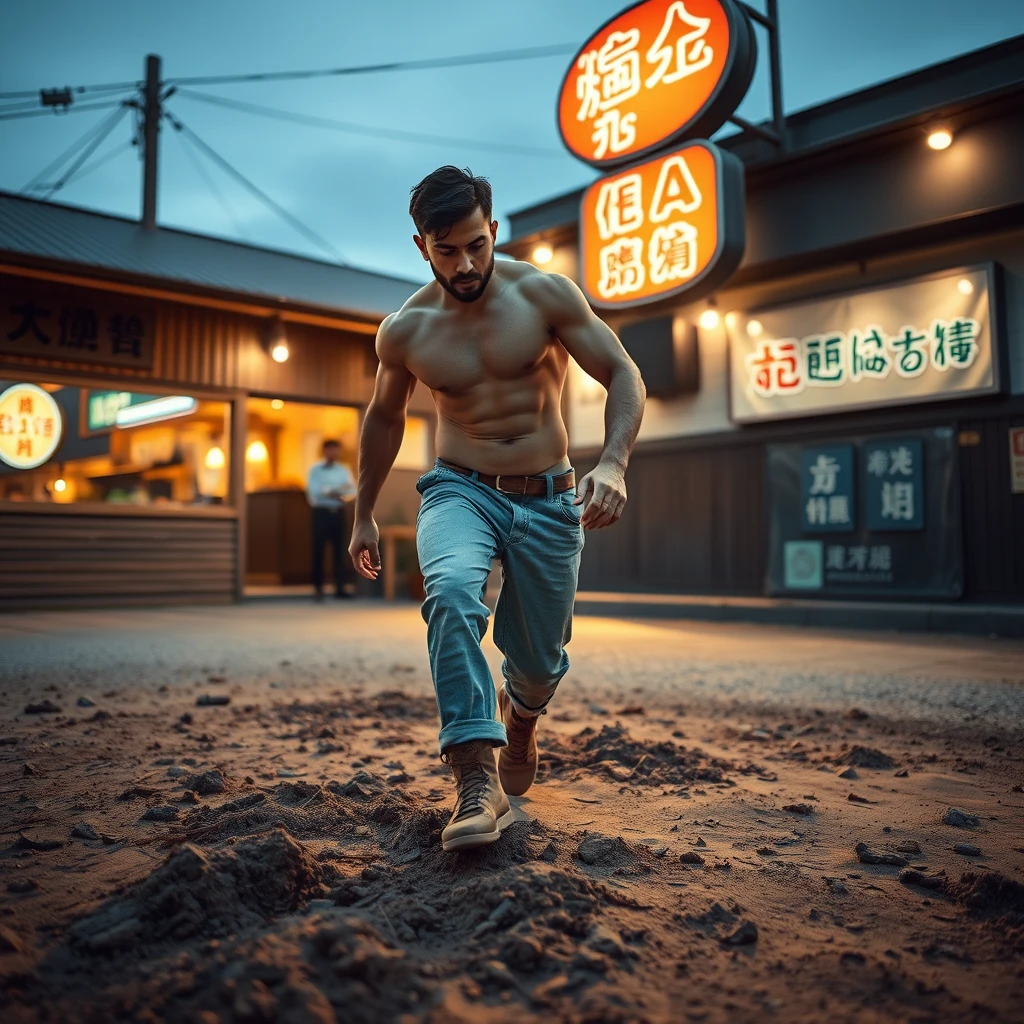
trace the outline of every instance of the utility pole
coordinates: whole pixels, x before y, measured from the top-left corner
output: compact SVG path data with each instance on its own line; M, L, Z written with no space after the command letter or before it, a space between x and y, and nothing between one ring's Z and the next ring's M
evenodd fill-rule
M148 55L146 59L146 72L142 103L143 188L142 225L146 230L155 230L157 215L158 158L159 129L162 113L162 100L160 92L161 58L155 55Z

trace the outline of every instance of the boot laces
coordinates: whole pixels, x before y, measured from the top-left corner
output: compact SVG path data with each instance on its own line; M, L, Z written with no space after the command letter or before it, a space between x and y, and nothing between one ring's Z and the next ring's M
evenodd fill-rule
M484 800L490 779L482 764L472 754L465 756L445 754L441 757L454 771L458 788L457 804L458 808L454 820L458 820L470 814L476 814L485 811Z
M519 716L513 707L511 714L511 728L507 729L508 748L507 753L508 759L514 763L525 763L528 759L530 742L536 723L536 718L524 718Z

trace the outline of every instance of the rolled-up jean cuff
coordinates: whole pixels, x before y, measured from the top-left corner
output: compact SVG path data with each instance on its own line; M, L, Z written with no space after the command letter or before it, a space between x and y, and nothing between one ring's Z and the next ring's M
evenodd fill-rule
M496 746L507 746L507 738L505 729L502 723L494 719L470 719L456 721L444 727L441 731L439 737L439 746L442 753L451 745L477 740L492 740Z
M545 712L547 706L551 699L550 697L540 705L533 707L525 704L514 694L506 683L504 686L504 691L508 696L520 717L538 717Z

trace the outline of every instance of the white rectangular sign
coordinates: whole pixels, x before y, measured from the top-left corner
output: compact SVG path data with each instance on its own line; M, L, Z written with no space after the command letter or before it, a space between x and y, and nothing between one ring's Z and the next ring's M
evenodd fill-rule
M736 423L814 415L859 408L909 404L998 391L998 362L991 321L992 267L984 266L948 272L868 291L759 311L730 313L725 320L730 348L731 417Z

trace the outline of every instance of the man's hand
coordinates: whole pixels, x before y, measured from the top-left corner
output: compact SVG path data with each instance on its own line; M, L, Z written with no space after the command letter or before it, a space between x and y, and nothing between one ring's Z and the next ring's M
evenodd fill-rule
M580 480L577 486L575 504L584 503L581 525L588 530L599 529L613 524L619 519L626 503L626 490L623 472L617 466L600 463Z
M349 553L356 571L365 578L376 579L381 568L378 543L379 539L379 532L375 521L371 518L368 520L354 523Z

